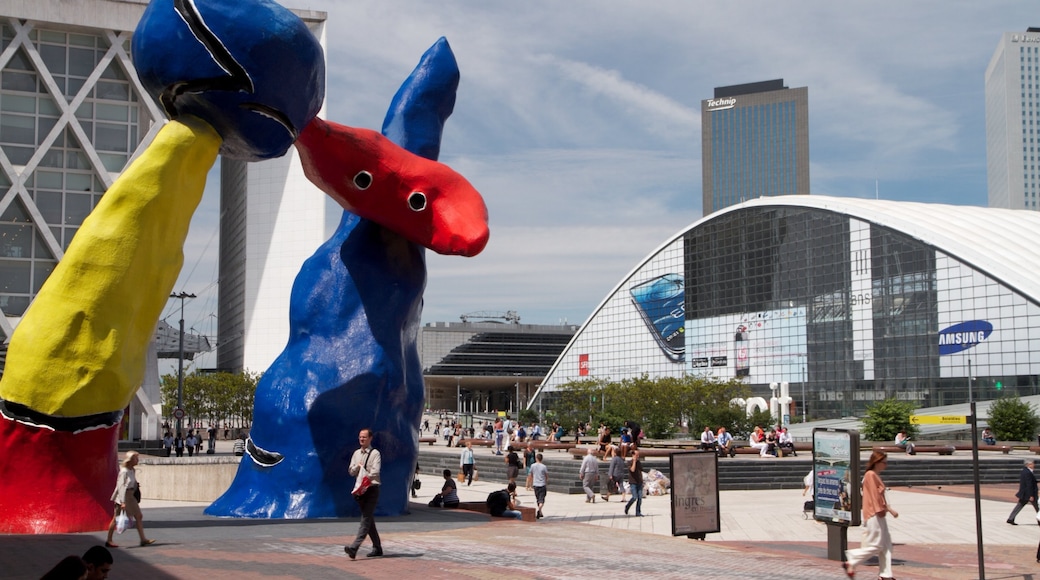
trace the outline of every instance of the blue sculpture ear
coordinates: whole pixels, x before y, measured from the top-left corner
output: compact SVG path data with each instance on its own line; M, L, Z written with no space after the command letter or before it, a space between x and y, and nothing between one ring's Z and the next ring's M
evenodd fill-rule
M221 154L231 158L249 161L279 157L286 152L304 126L315 117L324 99L325 81L324 56L318 41L297 16L271 0L238 0L231 2L216 0L153 0L146 9L133 37L132 58L143 86L171 118L189 114L200 117L214 127L223 139Z

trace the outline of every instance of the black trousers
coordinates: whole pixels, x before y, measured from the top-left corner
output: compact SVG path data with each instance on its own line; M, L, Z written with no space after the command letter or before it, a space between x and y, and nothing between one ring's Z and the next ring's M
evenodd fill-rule
M1025 505L1031 505L1036 512L1040 513L1040 506L1039 508L1036 498L1029 502L1029 498L1025 500L1019 500L1015 507L1009 516L1007 521L1014 521L1019 512L1023 509Z
M370 538L374 549L381 551L381 541L376 526L374 518L374 512L378 502L380 485L373 485L360 497L354 496L361 509L361 520L356 538L351 544L350 547L355 550L359 548L366 536Z
M462 467L463 474L465 475L467 481L467 485L471 485L472 481L474 466L474 464L463 464Z

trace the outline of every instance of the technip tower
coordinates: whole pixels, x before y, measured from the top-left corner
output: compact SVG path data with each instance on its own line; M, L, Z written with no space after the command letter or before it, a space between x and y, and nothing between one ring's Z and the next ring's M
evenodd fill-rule
M702 137L702 209L705 216L726 207L759 197L809 193L808 94L807 87L791 89L785 87L782 79L714 88L714 98L701 101Z

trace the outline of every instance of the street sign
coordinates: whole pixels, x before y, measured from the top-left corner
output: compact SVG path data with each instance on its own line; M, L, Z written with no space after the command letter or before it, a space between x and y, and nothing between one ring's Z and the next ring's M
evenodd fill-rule
M910 423L914 425L931 424L942 424L946 425L953 424L967 424L967 416L956 416L918 415L910 415Z
M185 414L184 410L180 408L176 408L173 412L173 416L176 420L180 420L184 418Z

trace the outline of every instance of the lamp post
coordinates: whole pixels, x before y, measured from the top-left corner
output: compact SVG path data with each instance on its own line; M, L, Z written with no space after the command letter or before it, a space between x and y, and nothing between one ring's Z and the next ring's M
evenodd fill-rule
M521 375L521 373L513 373L516 378L515 389L515 413L519 416L519 378Z
M176 429L178 434L182 433L183 399L183 384L184 380L183 373L184 351L184 317L183 312L185 298L195 298L196 295L183 292L171 294L169 298L175 298L180 299L179 344L178 369L177 411L180 411L176 420Z

